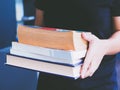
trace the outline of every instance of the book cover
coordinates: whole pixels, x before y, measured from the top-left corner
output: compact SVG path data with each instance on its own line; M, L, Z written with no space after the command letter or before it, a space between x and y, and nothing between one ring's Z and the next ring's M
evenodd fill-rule
M6 64L9 65L14 66L27 69L38 71L43 72L54 74L63 76L70 77L75 79L79 78L80 74L80 70L81 64L79 64L73 67L74 66L63 65L65 64L61 65L63 64L57 64L48 62L40 61L28 58L17 56L9 54L7 55Z

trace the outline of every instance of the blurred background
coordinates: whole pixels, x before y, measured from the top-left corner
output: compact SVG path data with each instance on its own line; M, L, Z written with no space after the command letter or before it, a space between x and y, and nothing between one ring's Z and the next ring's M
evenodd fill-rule
M35 16L34 0L0 0L0 90L36 90L37 82L38 75L36 71L29 70L15 67L9 66L5 64L6 60L6 54L9 54L9 50L11 47L11 42L13 41L17 41L16 35L17 29L17 24L32 25L34 24L34 18L35 20L34 14Z
M16 18L17 22L22 24L29 25L33 25L34 23L35 17L35 13L34 0L14 0L16 1L15 4L16 2L15 8L16 6Z

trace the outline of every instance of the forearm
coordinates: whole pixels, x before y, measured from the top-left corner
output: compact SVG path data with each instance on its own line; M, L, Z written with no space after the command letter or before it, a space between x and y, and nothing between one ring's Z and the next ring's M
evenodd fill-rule
M108 47L106 54L108 55L112 55L117 53L120 52L120 31L116 31L107 41L106 39L106 44L108 45L107 49Z
M36 26L44 26L43 21L43 14L44 14L42 10L36 9L36 10L35 23Z

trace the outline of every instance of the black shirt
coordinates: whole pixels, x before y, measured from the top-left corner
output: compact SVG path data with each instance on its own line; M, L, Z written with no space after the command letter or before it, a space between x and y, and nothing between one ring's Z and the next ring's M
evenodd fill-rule
M92 32L98 36L100 38L108 38L111 34L113 31L111 30L113 26L112 20L112 16L120 16L120 0L36 0L35 4L37 8L43 10L44 12L44 20L45 26L51 27L62 28L68 29L81 30L81 29L84 30Z
M120 0L35 0L35 2L36 8L40 9L44 11L44 20L45 26L52 27L63 28L67 29L82 30L80 29L91 32L98 36L100 38L104 38L102 39L109 38L113 32L113 24L112 17L116 16L120 16Z

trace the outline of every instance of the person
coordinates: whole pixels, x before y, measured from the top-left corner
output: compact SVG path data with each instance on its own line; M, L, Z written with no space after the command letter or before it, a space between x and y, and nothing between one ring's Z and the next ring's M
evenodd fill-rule
M84 62L80 71L81 77L76 80L74 80L70 78L54 75L43 73L41 72L39 77L37 90L118 90L117 80L116 75L115 64L116 60L115 59L115 55L119 52L120 52L120 6L120 0L35 0L36 14L35 26L36 25L41 26L58 28L74 30L84 30L85 32L86 33L82 33L82 37L89 42L88 48L86 56L84 60Z

